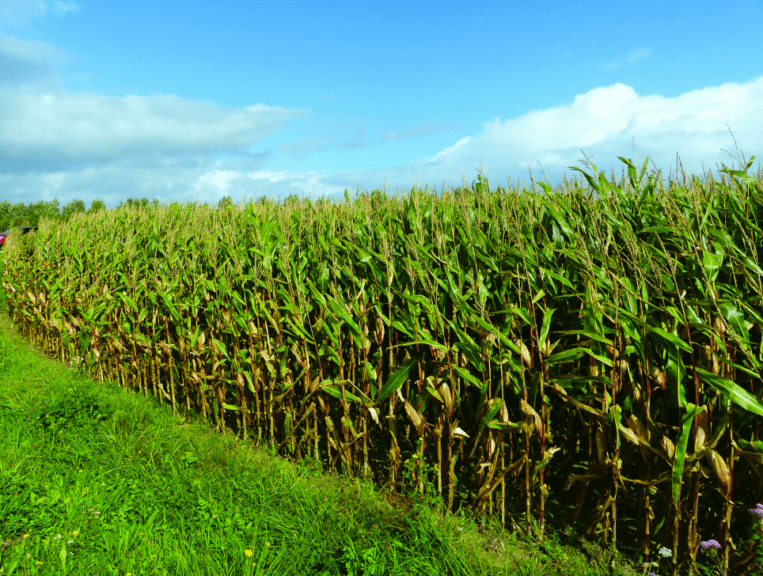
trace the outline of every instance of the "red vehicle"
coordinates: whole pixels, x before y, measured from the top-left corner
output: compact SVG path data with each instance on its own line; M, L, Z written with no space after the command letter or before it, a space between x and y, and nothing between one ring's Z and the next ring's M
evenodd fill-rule
M4 232L0 233L0 250L4 247L6 236L13 230L20 230L23 236L31 231L37 232L37 227L27 226L23 227L19 227L7 230Z

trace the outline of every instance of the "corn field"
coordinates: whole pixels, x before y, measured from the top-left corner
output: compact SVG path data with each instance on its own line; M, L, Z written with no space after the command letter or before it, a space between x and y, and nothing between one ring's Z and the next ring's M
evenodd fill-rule
M627 169L620 182L582 171L597 198L576 184L557 194L541 182L545 195L491 190L482 176L473 188L432 197L415 188L408 198L389 198L379 191L336 206L324 201L274 205L268 201L213 210L199 205L128 208L75 217L67 224L43 220L36 236L8 238L4 282L11 321L35 344L66 363L80 357L85 372L168 402L176 412L197 411L220 431L226 427L270 445L289 458L313 457L329 468L397 484L405 461L430 465L415 468L417 487L431 482L450 510L457 504L511 522L514 509L538 521L541 539L547 516L583 529L602 544L615 544L623 533L645 557L656 540L673 550L674 570L695 563L701 532L721 533L727 571L732 547L739 570L753 553L735 548L732 522L739 504L763 497L761 342L763 181L725 168L730 179L672 183L667 191L622 157Z

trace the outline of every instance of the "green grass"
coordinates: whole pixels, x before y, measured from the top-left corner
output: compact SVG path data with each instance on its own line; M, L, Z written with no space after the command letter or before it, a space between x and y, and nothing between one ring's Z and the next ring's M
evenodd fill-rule
M540 544L518 532L502 531L495 520L485 522L463 515L448 514L416 495L395 496L364 481L323 474L314 463L293 464L230 434L223 435L174 415L169 407L109 383L97 383L40 352L11 327L0 292L0 575L217 575L493 575L633 575L643 573L619 555L583 541L577 547L565 546L552 533Z

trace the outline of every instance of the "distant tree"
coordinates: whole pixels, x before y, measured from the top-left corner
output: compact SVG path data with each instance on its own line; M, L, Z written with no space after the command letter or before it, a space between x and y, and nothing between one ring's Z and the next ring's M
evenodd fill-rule
M26 205L22 203L12 204L6 201L0 202L0 232L12 228L20 226L38 226L42 219L48 219L61 220L62 216L60 211L58 198L50 202L40 201Z
M8 228L11 217L13 206L10 202L6 201L2 201L0 204L0 232L4 231Z
M4 231L12 227L28 225L29 217L27 213L28 209L23 203L11 204L7 202L0 203L0 231Z
M117 208L118 209L125 207L132 207L145 208L151 206L156 207L160 206L159 200L155 199L151 202L149 202L148 198L145 197L140 199L134 198L128 198L122 201Z
M28 218L32 226L39 226L40 221L44 218L50 219L61 220L60 206L57 198L51 202L40 201L34 204L30 204L27 210Z
M85 213L86 211L84 201L75 199L73 201L63 207L62 214L64 220L69 221L74 214L79 213Z
M234 205L233 201L232 196L228 195L223 197L218 201L217 206L218 209Z
M29 226L33 225L25 214L21 216L17 217L0 222L0 232L10 229L22 226Z
M26 219L30 222L29 226L37 226L39 222L40 217L40 213L44 208L44 204L43 200L33 204L30 203L26 210Z
M90 214L105 210L107 208L106 207L104 202L98 199L92 201L91 206L87 213Z

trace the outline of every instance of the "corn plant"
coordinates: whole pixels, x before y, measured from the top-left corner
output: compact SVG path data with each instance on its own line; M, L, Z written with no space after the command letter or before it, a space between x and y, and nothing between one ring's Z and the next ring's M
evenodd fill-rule
M547 515L564 526L584 524L585 536L615 547L619 530L629 529L647 566L655 543L671 551L673 573L688 563L694 567L703 531L718 533L725 571L750 565L749 551L730 566L736 493L749 505L763 497L761 422L761 271L763 182L725 168L732 180L672 183L666 191L629 160L619 158L628 168L619 182L580 170L590 186L568 185L558 195L541 182L545 195L490 190L488 180L437 198L415 188L407 199L389 198L379 190L336 205L325 202L204 206L128 207L75 217L65 224L43 219L34 242L8 242L4 282L11 319L34 343L66 363L81 357L83 369L101 380L112 380L212 422L219 431L229 427L291 458L320 460L325 466L400 486L401 469L414 458L413 481L419 491L432 481L448 509L462 507L499 515L506 525L517 510L538 523L541 540Z

